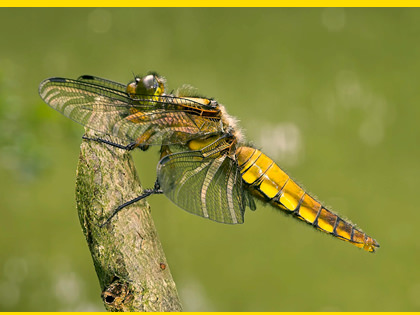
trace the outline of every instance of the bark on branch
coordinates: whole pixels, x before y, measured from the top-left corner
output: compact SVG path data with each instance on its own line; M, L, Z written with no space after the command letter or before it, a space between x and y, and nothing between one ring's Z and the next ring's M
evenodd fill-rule
M151 216L150 208L146 201L141 201L124 209L103 228L99 227L110 215L117 206L141 194L142 189L130 154L126 151L102 144L95 141L82 141L77 171L76 188L76 200L79 217L93 260L102 291L102 296L106 309L110 311L181 311L181 306L174 282L171 274ZM94 132L89 131L85 134L89 137L99 137Z

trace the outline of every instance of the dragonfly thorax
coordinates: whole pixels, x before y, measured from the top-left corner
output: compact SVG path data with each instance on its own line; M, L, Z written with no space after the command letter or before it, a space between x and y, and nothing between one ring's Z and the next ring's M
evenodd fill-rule
M221 115L221 121L223 128L224 132L230 134L236 139L235 143L241 144L245 142L245 138L242 132L242 130L238 123L238 119L228 114L224 106L220 104L219 103L219 107Z

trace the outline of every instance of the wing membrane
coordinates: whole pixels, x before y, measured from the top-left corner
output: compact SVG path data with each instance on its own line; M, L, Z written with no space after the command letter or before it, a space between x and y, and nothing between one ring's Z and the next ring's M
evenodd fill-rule
M142 144L166 144L183 143L198 136L220 133L221 127L219 120L211 117L204 117L194 113L194 108L184 105L205 106L190 100L169 96L138 96L134 99L129 97L122 89L123 85L115 82L91 76L82 76L80 80L75 80L60 78L51 78L42 82L38 91L46 103L67 117L87 127L105 134L116 136L126 142Z
M158 180L165 195L178 206L191 213L212 220L223 223L235 224L244 222L244 214L247 201L243 187L242 180L236 163L228 156L222 154L216 158L205 158L200 151L189 151L169 155L163 158L158 165Z
M102 78L90 75L82 75L76 80L79 81L84 81L88 83L110 88L124 93L126 92L126 85L117 82Z

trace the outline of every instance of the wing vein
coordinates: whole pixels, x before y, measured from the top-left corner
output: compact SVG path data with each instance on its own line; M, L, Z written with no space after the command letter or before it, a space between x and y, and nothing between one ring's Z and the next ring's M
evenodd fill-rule
M207 191L209 187L212 180L213 180L216 173L219 169L223 162L225 158L226 157L222 156L214 160L206 174L205 178L202 185L201 192L201 196L202 210L205 217L208 218L209 216L207 209L206 202Z

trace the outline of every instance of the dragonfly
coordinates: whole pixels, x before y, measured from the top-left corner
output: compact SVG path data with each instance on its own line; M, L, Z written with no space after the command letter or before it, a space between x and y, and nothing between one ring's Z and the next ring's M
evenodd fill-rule
M119 206L104 223L108 223L122 209L135 202L154 194L163 194L179 207L191 213L220 223L235 224L243 223L246 209L256 210L255 198L311 225L318 230L373 253L379 247L379 243L349 221L329 210L302 188L271 159L261 151L247 144L236 119L228 114L224 106L213 99L201 96L183 87L166 95L166 80L154 72L143 76L136 76L132 82L124 84L86 74L76 79L69 79L56 77L44 80L39 87L39 94L48 105L65 116L87 127L106 135L114 136L121 140L121 144L98 138L94 140L128 150L136 148L147 150L150 145L161 145L161 156L157 166L157 177L155 187L145 190L143 194Z

